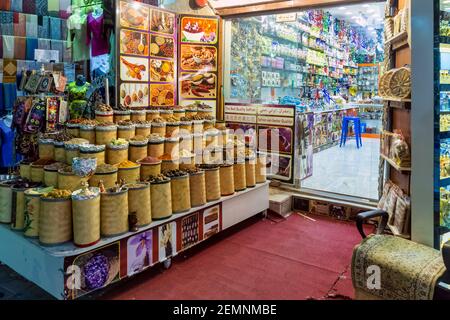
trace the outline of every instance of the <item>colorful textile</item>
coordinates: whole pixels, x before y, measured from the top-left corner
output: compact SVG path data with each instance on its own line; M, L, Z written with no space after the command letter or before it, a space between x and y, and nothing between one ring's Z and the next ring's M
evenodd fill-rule
M14 159L14 148L15 150L14 141L14 131L7 125L5 120L1 119L0 122L0 151L0 167L11 167L16 165ZM1 113L1 107L0 110Z
M26 16L26 36L28 37L37 38L38 36L38 20L36 15L33 15L29 14L27 15Z
M94 57L110 53L109 50L108 40L105 35L103 26L104 20L104 16L102 15L96 19L91 12L87 18L87 38L86 44L91 46L91 56Z
M23 10L23 0L11 0L11 8L10 10L14 12L19 12L20 14ZM26 1L28 0L24 0Z
M67 44L66 46L64 42L63 45L63 52L64 50L63 57L63 62L70 63L72 62L72 52L71 48L67 48Z
M47 39L38 39L38 49L45 50L51 50L51 40Z
M59 0L59 6L60 10L59 13L59 17L62 19L68 19L71 13L70 12L71 4L71 0Z
M436 281L442 276L446 269L444 265L441 253L439 251L411 241L398 237L383 235L373 235L363 240L354 250L352 261L352 280L355 289L358 289L386 300L432 300L434 292ZM372 274L367 272L369 266L375 266L380 268L380 280L381 284L380 289L367 289L367 283Z
M54 50L59 52L59 62L62 62L64 58L63 42L59 40L51 40L51 50Z
M59 0L47 0L48 2L48 11L50 16L55 17L59 17L60 5Z
M21 60L25 60L26 56L26 38L22 37L14 37L14 59Z
M48 14L48 4L47 0L26 0L29 1L35 1L36 3L36 14L39 16L47 16Z
M14 57L14 36L4 35L2 36L3 48L3 58L6 59L13 59Z
M49 17L45 16L44 17L40 16L38 18L38 37L41 38L48 39L50 38L50 34L49 30L50 28L49 21Z
M61 40L61 22L62 20L58 18L50 17L50 39L55 40Z
M14 35L17 37L26 37L26 15L21 13L15 13L14 24ZM16 16L17 18L17 23L16 20Z
M23 13L30 14L36 14L36 2L32 0L24 0L23 3Z
M4 58L3 57L3 39L1 33L0 35L0 59Z
M26 41L26 60L35 60L35 49L38 49L38 39L36 38L27 38Z
M17 86L15 82L13 83L3 83L4 104L5 109L10 111L13 107L17 97Z
M67 40L67 36L68 32L67 25L66 21L61 19L61 25L60 23L61 29L61 40L65 41Z
M1 23L1 27L2 35L7 35L11 36L14 35L14 30L13 26L14 18L14 14L13 12L9 12L3 11L4 12L0 12Z
M87 34L87 25L86 27L87 19L87 15L74 14L69 17L67 21L67 27L68 33L67 38L68 41L67 46L72 49L72 58L74 62L83 61L88 60L90 56L89 53L89 48L86 44Z
M5 11L9 11L11 7L11 0L1 0L0 3L0 10Z

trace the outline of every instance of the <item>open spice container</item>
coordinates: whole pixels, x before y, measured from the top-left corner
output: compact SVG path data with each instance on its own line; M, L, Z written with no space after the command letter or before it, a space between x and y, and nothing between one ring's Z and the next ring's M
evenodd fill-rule
M31 175L31 162L23 160L20 164L19 167L19 173L22 178L26 179L30 179ZM65 162L65 159L64 160Z
M186 134L188 135L181 135L180 138L180 150L186 150L192 153L194 150L193 140L193 136L190 134Z
M72 163L73 158L79 157L79 153L80 145L88 144L89 142L88 140L81 138L76 138L65 142L64 144L65 152L65 160L67 164L71 165Z
M79 137L80 135L80 123L74 123L68 122L65 124L68 134L69 134L74 137Z
M131 120L131 111L129 110L114 110L114 123L118 124L121 121L127 120Z
M15 183L11 186L12 196L11 213L10 218L11 216L11 230L22 231L25 226L25 212L26 208L25 195L25 191L31 188L37 188L41 183L36 183L24 181L15 181Z
M160 113L158 109L147 109L146 112L146 120L149 121L153 121L154 118L160 117Z
M28 237L37 238L39 235L40 208L40 199L42 194L50 192L54 188L50 187L45 189L40 188L36 188L28 189L24 192L25 199L24 222L24 229L23 227L24 236Z
M165 139L155 134L151 134L148 138L148 156L152 157L157 158L161 157L164 153L164 147Z
M148 139L143 136L136 136L130 140L129 143L129 155L128 159L131 161L135 162L146 157L147 157L148 147Z
M122 162L128 160L129 150L129 144L126 140L122 139L119 138L110 142L106 147L106 163L111 164L117 164Z
M101 199L100 204L101 210L101 234L105 236L116 236L128 232L128 188L123 187L116 191L116 188L108 188L105 192L101 192Z
M57 162L52 164L44 166L44 185L51 187L50 186L57 188L58 186L58 170L65 168L67 166L65 163Z
M186 170L189 173L190 191L191 206L194 207L202 206L207 203L206 194L206 190L205 171L197 168L196 168Z
M95 113L95 120L96 120L100 123L113 123L114 121L114 111L100 111L96 110Z
M189 176L186 171L178 170L173 170L162 173L171 179L171 188L172 210L173 213L180 213L188 211L191 209L190 195L190 191Z
M231 195L235 193L234 176L234 165L232 164L224 164L220 166L220 178L221 196L227 196Z
M193 125L192 121L185 117L182 117L180 120L180 133L181 135L185 135L192 134L193 132Z
M39 158L43 158L54 159L55 155L54 154L54 140L52 139L44 139L40 138L38 141L38 150Z
M180 161L179 166L180 170L192 169L195 168L195 155L191 152L188 150L184 150L184 149L180 151Z
M161 167L162 162L160 159L148 156L139 160L138 163L141 165L140 178L143 181L149 179L149 177L158 175L161 173L162 165Z
M131 121L134 122L142 121L146 121L146 110L132 110L131 113Z
M233 171L234 169L234 179L235 191L242 191L246 189L247 188L246 171L246 164L245 159L239 159L235 161Z
M72 166L68 166L59 170L58 171L58 188L61 189L74 191L81 188L83 185L83 183L87 181L87 178L85 178L75 175L75 174L72 170Z
M171 158L173 157L169 154L165 154L159 159L162 161L161 166L161 171L178 170L180 165L180 161L179 157L175 158Z
M166 137L178 137L180 133L180 123L177 119L173 117L170 117L166 119Z
M124 186L128 189L128 212L136 212L137 218L137 226L142 227L148 225L152 222L151 205L151 198L150 183L143 183L142 182L138 183L128 184Z
M206 193L206 198L208 202L219 200L221 198L220 175L219 165L214 164L206 165L204 164L199 167L205 171Z
M258 184L266 182L267 178L267 155L264 153L258 153L256 165L255 175L256 177L256 183Z
M118 169L118 181L122 181L123 180L126 184L133 183L134 183L140 180L140 171L141 165L137 163L135 163L131 161L126 160L117 165Z
M30 169L30 180L33 182L39 183L43 183L44 181L44 168L46 165L53 164L55 161L51 159L39 159L31 164Z
M100 145L87 144L83 145L80 145L80 152L79 157L82 158L96 158L97 160L97 165L101 165L105 163L106 158L105 153L105 149L106 149L105 145Z
M117 138L120 139L130 140L136 136L136 125L130 122L126 122L122 121L123 122L119 122L117 134Z
M12 186L17 182L14 180L8 180L0 182L0 223L6 224L10 224L11 223L12 211L12 204L13 200L12 199L13 195Z
M193 120L192 123L193 129L193 133L195 134L199 133L202 134L204 130L204 120L202 120L196 119L198 120Z
M165 140L164 149L164 153L170 155L171 155L172 158L177 158L179 157L180 143L180 138L176 137L172 137L170 138L166 138Z
M86 139L90 144L95 144L96 142L96 138L95 125L91 124L84 124L80 125L80 135L79 133L80 138Z
M156 134L162 137L165 137L166 135L166 123L164 119L160 117L157 117L152 120L151 134Z
M96 144L101 145L106 145L111 141L114 139L117 139L117 130L118 130L116 125L112 123L103 123L96 126Z
M49 193L42 195L40 199L39 236L39 242L43 245L58 245L70 241L72 238L72 213L71 192L67 190L59 190L55 189Z
M90 188L83 188L72 193L72 205L73 227L74 245L81 247L86 247L96 244L100 239L100 221L101 217L100 208L100 189L96 187L92 187Z
M183 108L179 107L175 107L173 110L173 117L177 119L179 121L184 117L186 116L186 110Z
M245 164L246 180L246 184L247 188L250 187L255 187L256 185L256 159L253 155L253 157L246 157Z
M160 109L160 117L165 120L169 119L169 118L173 117L173 112L174 114L173 110L167 109Z
M118 176L118 168L112 165L107 164L103 164L97 166L95 173L89 180L89 185L95 187L99 186L100 182L103 182L104 187L106 188L110 188L114 187L117 181L119 181Z
M135 123L136 129L136 136L142 136L146 137L150 135L151 133L151 122L144 121L140 121Z
M162 175L153 176L148 179L150 183L151 193L151 204L152 220L159 220L169 218L172 214L171 184L170 179Z

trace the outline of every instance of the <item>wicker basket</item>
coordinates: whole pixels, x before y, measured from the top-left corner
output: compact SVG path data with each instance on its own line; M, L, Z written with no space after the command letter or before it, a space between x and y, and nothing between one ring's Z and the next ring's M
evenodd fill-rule
M49 187L52 186L56 188L58 187L58 170L54 169L52 170L48 169L44 169L44 185L49 186Z
M55 161L64 163L66 162L66 158L65 151L64 143L55 143L54 148L54 155Z
M150 163L144 163L137 161L141 165L140 170L140 180L143 181L147 180L149 176L155 176L161 173L162 171L162 161L161 161L154 163L148 164Z
M124 161L128 160L129 149L129 145L127 144L123 144L125 145L120 145L116 146L108 145L106 149L106 163L114 165L114 164L118 164Z
M105 145L109 144L112 140L117 139L117 126L109 126L105 127L97 126L96 129L96 144L99 145Z
M118 181L119 181L123 180L126 184L133 183L140 181L140 172L141 166L139 163L137 166L128 168L119 168L118 171Z
M52 199L40 198L40 210L39 233L39 240L42 245L58 245L70 241L72 238L72 204L70 198L64 199Z
M136 129L135 125L129 125L127 126L118 126L117 137L122 139L129 140L135 137L136 135Z
M141 142L130 142L129 149L129 154L128 159L131 161L135 162L139 160L147 157L148 147L148 142L146 141Z
M207 203L206 196L206 191L205 172L203 171L198 171L200 172L190 174L189 181L190 179L190 192L191 206L194 207L202 206L206 204Z
M74 124L66 123L66 127L67 133L76 138L80 136L80 124Z
M11 219L11 229L18 231L23 230L24 226L25 199L24 192L28 189L24 188L12 188L12 196Z
M121 121L131 120L131 112L129 111L114 111L114 123L118 123Z
M2 181L4 182L0 182L0 223L4 223L9 224L11 223L12 209L12 202L13 192L11 188L13 181Z
M256 173L255 171L256 177L256 183L258 184L263 183L267 181L267 155L263 154L259 154L257 159L256 166Z
M148 146L148 156L154 157L155 158L159 158L164 155L164 139L161 138L161 140L155 141L149 141Z
M119 235L125 233L129 230L128 223L128 188L123 188L123 190L119 192L111 192L101 193L101 234L104 236L114 236Z
M192 134L193 132L193 126L192 121L184 121L180 122L180 135L185 135Z
M100 123L110 123L114 122L114 112L112 111L102 112L104 111L95 111L95 120Z
M87 178L83 178L75 175L74 173L70 172L64 172L63 170L59 170L58 173L58 188L60 189L74 191L81 188L83 183L83 182L87 181Z
M164 153L169 155L173 158L175 158L175 159L179 157L180 147L180 139L178 138L168 138L165 140L164 147Z
M105 148L102 148L102 150L96 151L83 151L81 147L79 155L80 158L96 158L97 160L97 166L104 164L105 164L106 157L105 154Z
M131 113L131 121L134 122L142 121L146 121L146 110L132 110Z
M137 124L136 127L136 136L138 135L146 137L150 135L151 133L151 124Z
M220 167L220 181L221 195L223 196L227 196L231 195L235 193L234 178L234 174L233 165L231 164L225 164Z
M172 117L173 115L173 110L166 109L162 109L161 111L160 109L160 117L164 119L165 120L166 120Z
M246 159L245 165L246 179L246 184L247 188L250 187L255 187L256 185L256 160L254 159Z
M33 182L43 182L44 180L44 165L36 165L32 164L31 166L30 173L30 180Z
M161 172L163 172L173 170L178 170L180 167L180 160L178 159L174 159L170 160L162 160L161 167Z
M180 133L180 124L177 122L171 122L166 124L166 137L178 137Z
M80 138L81 138L85 139L89 141L89 144L96 144L96 137L95 126L91 125L83 125L81 126L80 127L80 135L79 133Z
M139 183L137 184L129 184L125 186L128 188L128 211L131 213L136 212L138 223L137 221L137 226L142 227L148 225L152 222L151 205L151 198L150 183Z
M49 139L44 139L46 140L39 139L38 146L38 151L39 157L40 159L44 158L53 159L55 158L54 152L54 148L55 149L53 140Z
M246 189L247 188L246 171L246 166L245 161L239 161L234 163L234 179L235 191L242 191Z
M80 247L86 247L96 244L100 239L100 196L98 188L89 188L97 194L89 199L77 199L76 195L82 190L78 190L72 194L72 205L73 227L74 244Z
M171 216L172 214L171 186L170 180L159 183L151 183L151 204L152 220L158 220L165 219Z
M31 163L25 162L21 162L20 165L20 170L19 168L20 176L23 178L30 180L31 176Z
M89 185L95 187L99 186L100 181L102 181L105 188L113 188L118 180L118 169L114 170L116 171L105 173L95 173L89 180Z
M194 169L196 165L195 164L195 156L193 155L190 157L182 157L180 158L179 169L181 170Z
M193 149L195 154L203 153L203 151L206 147L206 142L205 138L203 134L194 134L193 137Z
M221 197L220 176L220 172L219 167L215 167L217 168L205 169L206 194L206 198L208 202L219 200Z
M66 164L71 165L72 163L73 158L75 158L79 157L79 146L75 145L66 146L68 145L65 146L65 160Z
M186 116L186 111L183 109L176 109L174 110L173 111L173 117L177 119L178 121L182 120L180 119Z
M180 213L188 211L191 209L190 194L190 190L189 175L186 174L185 176L175 177L171 178L171 187L172 209L173 213Z
M37 238L39 235L40 208L40 200L41 194L35 189L29 189L25 191L25 199L24 222L24 236L28 237Z
M215 148L219 146L219 139L220 133L218 130L214 129L215 130L210 130L206 132L205 133L205 137L206 147L209 148Z
M213 111L211 108L211 110L207 109L209 110L204 109L201 109L197 110L197 115L204 118L211 117L215 116L213 115Z
M161 115L160 114L159 110L155 109L150 109L146 110L146 121L153 121L153 119L157 118Z
M152 134L156 134L160 136L161 137L165 137L166 135L166 124L164 123L157 123L153 122L152 125L151 130Z
M197 115L197 109L195 108L188 108L190 109L186 109L185 114L186 112L186 117L191 118Z
M180 138L180 144L179 149L182 150L186 150L192 153L193 153L194 149L193 142L193 136L191 135L182 135Z
M197 133L203 134L204 122L203 120L194 120L193 123L193 133L195 134L199 134Z

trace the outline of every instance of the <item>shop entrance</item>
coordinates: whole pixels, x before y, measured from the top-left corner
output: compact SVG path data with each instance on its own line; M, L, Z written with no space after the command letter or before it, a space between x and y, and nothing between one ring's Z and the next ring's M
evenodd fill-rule
M272 158L277 157L280 168L270 173L275 177L304 191L329 193L339 197L348 196L370 200L378 200L378 183L380 172L380 140L382 132L383 104L378 92L379 76L382 72L384 31L383 19L385 7L384 3L374 2L361 4L291 12L280 14L275 13L249 17L229 18L225 23L225 71L224 75L226 120L238 127L253 130L261 135L263 131L274 129L279 136L278 151L268 148ZM277 112L272 124L265 113L263 121L257 110L255 117L245 116L232 105L254 105L258 111L259 106L295 106L295 120L288 125L283 124L283 119Z

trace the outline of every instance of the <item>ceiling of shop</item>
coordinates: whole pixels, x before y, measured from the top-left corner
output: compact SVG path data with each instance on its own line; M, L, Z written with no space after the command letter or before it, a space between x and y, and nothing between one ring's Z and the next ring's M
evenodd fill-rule
M339 6L341 7L324 8L324 10L329 12L330 14L339 19L349 22L353 25L358 26L365 27L367 26L377 28L383 28L384 16L385 5L382 1L377 3L361 4L355 5Z

